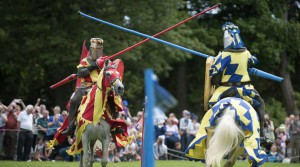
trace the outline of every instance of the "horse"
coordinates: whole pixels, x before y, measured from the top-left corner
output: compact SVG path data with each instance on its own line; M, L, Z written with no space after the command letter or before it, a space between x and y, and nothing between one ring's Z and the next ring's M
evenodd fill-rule
M203 118L198 132L195 139L191 143L185 152L185 156L205 162L206 166L209 167L217 165L219 167L221 166L221 161L228 153L229 158L223 167L232 167L235 163L237 159L241 154L246 153L248 156L248 160L251 166L258 166L266 161L266 156L265 152L261 150L260 146L259 123L259 119L257 114L253 107L249 103L242 99L234 97L229 97L222 99L209 110L206 113Z
M112 62L108 60L104 62L104 67L100 73L96 84L92 88L86 97L90 99L90 102L84 101L86 98L82 102L79 108L79 114L80 114L81 108L85 106L94 105L94 109L98 107L98 111L106 112L99 115L99 119L96 124L92 122L88 122L82 131L81 139L82 145L82 150L80 153L81 158L79 167L92 167L94 162L93 148L97 140L100 140L102 144L102 148L103 156L101 162L102 167L106 167L108 160L108 148L110 139L111 127L107 120L103 119L103 114L106 114L107 110L113 110L114 105L114 100L116 96L120 97L124 92L124 85L122 84L123 70L124 70L123 63L121 60L118 59ZM99 98L103 98L105 96L106 98L102 99L104 104L100 107L97 103L97 95L95 95L97 92L100 93ZM80 126L76 128L77 134L80 130ZM81 124L80 123L80 118L77 118L77 124ZM85 117L82 115L78 115L81 117ZM92 98L95 98L93 102Z

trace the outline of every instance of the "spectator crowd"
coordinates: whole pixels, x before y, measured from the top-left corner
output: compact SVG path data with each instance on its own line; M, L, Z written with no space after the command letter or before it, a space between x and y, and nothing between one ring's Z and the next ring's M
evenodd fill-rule
M69 136L63 143L56 146L54 150L49 149L48 142L53 139L54 135L61 126L68 115L66 110L61 111L61 109L58 105L48 110L47 105L41 104L41 99L37 99L36 105L25 105L22 99L14 99L11 103L6 106L0 102L0 160L35 161L50 161L54 162L58 160L67 161L78 161L81 156L77 155L75 157L69 156L66 152L70 147L74 139ZM167 118L156 120L154 128L155 134L155 142L153 146L153 153L156 160L184 159L181 154L187 149L188 145L194 138L200 126L198 118L196 115L187 110L183 110L180 119L174 113L170 113ZM299 163L300 137L300 127L299 114L291 115L285 118L285 122L275 128L272 121L266 113L264 131L267 137L274 142L263 146L268 156L268 162L286 162ZM120 112L118 118L125 121L128 126L128 134L133 137L132 143L123 148L117 148L112 138L109 144L109 162L134 161L141 159L142 149L142 141L143 135L142 130L144 110L137 112L136 116L132 116L128 108L128 102L123 100L124 111ZM100 161L102 155L101 144L97 143L94 148L95 155L95 159ZM242 155L239 159L244 160L247 155Z

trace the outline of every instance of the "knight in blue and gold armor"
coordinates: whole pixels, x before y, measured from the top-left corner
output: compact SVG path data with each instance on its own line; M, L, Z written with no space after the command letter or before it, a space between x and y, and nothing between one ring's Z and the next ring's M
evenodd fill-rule
M240 36L239 28L230 22L227 22L221 27L224 32L224 51L220 52L215 59L209 71L211 79L211 83L217 87L210 99L208 103L209 109L220 100L226 97L236 97L241 98L245 100L251 104L257 112L259 117L260 127L260 135L263 143L266 139L263 130L264 125L264 121L265 105L263 100L255 89L251 84L251 79L249 75L248 70L249 66L256 64L258 62L257 58L250 53L245 46Z

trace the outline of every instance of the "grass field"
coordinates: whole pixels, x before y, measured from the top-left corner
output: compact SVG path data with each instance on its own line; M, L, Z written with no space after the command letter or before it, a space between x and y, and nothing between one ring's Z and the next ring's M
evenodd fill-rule
M79 166L79 162L35 162L37 161L31 162L26 162L6 161L0 161L0 167L75 167ZM206 166L204 164L200 162L186 161L156 161L156 167L202 167ZM136 162L130 162L112 163L108 163L107 167L140 167L140 162L138 161L134 161ZM293 164L273 163L265 163L261 166L264 167L299 167L300 165L300 164ZM234 166L237 167L245 167L249 166L247 162L239 162ZM95 162L93 166L94 167L99 167L101 166L100 162Z

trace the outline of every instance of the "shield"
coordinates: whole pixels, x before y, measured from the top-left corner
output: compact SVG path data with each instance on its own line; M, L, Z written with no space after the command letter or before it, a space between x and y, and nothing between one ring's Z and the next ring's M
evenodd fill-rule
M207 58L206 62L205 77L204 94L204 111L206 112L207 110L209 98L210 98L214 91L213 86L211 84L211 78L209 72L209 71L214 61L214 58L210 56L210 57Z

